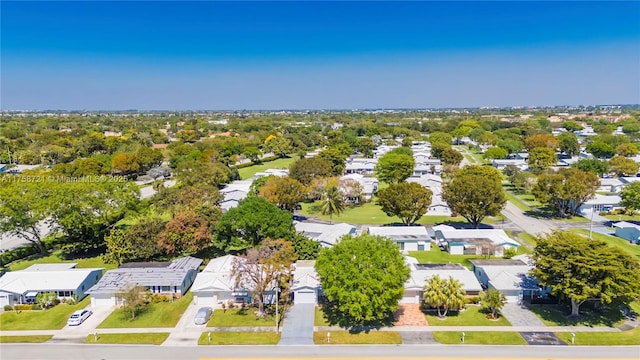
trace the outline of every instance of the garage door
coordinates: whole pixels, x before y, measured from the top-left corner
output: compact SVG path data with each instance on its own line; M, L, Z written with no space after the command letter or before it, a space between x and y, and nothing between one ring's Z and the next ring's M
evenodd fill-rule
M106 297L98 297L92 296L91 299L91 303L92 307L101 307L105 306L105 307L117 305L115 303L115 298L110 296Z
M308 291L297 291L295 294L294 302L296 303L315 304L316 302L316 295L315 291L310 291L306 290Z

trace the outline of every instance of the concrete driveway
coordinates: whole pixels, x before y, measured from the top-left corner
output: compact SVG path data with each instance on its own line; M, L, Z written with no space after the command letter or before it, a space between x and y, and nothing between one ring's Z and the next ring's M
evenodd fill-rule
M281 339L278 345L314 345L313 337L315 310L315 304L294 304L286 313L283 325Z
M99 307L95 307L87 306L86 309L90 310L94 313L81 324L74 326L65 325L65 327L57 332L52 339L53 342L59 341L70 342L79 342L81 343L88 334L93 334L96 330L97 326L101 324L116 308L111 306Z
M191 302L183 314L177 325L171 332L168 338L162 345L165 346L181 346L196 345L201 334L206 329L206 325L195 325L195 316L199 308L204 307L204 305L198 305L193 302Z

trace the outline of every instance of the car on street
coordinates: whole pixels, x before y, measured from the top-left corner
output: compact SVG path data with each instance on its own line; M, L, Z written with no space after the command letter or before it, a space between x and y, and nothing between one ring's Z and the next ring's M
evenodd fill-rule
M199 309L198 310L195 316L195 324L198 325L203 325L207 323L211 317L213 312L211 307L203 307Z
M92 311L88 310L84 309L86 310L79 310L74 312L70 317L67 322L67 324L71 326L78 325L82 324L92 313Z

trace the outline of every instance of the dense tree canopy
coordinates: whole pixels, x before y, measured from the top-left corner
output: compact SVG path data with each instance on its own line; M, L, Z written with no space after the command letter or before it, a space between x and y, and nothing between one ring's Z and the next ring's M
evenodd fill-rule
M449 206L453 212L463 216L475 229L486 216L494 216L500 213L506 202L506 198L501 183L501 175L499 171L491 167L479 166L467 166L456 173L452 181L443 186L443 191L442 198Z
M306 186L310 185L313 180L317 178L329 177L332 173L331 164L318 156L315 157L299 159L292 163L289 168L289 176Z
M392 318L392 314L398 307L398 301L402 298L404 291L404 283L409 277L410 271L398 249L397 245L390 240L379 236L365 235L354 237L348 235L344 237L332 248L323 249L317 259L316 268L321 281L323 290L328 300L325 310L331 319L341 326L348 327L363 325L378 325L388 323Z
M528 164L533 170L537 171L541 171L546 169L556 164L557 164L558 160L555 152L553 149L544 147L538 147L533 149L529 153Z
M299 203L306 198L306 188L298 181L288 176L282 177L273 176L259 189L259 195L280 208L292 212Z
M638 172L639 168L638 164L633 160L620 155L616 155L609 160L610 169L616 176L620 177L631 176L635 176Z
M571 167L579 169L586 172L590 172L595 174L601 177L605 174L609 173L609 162L607 161L595 159L581 159L571 165Z
M594 239L589 239L573 233L556 231L552 234L545 236L539 236L536 241L536 246L532 255L535 266L531 273L544 285L550 287L553 295L570 299L572 307L571 316L578 316L580 305L591 299L597 299L606 304L619 300L626 302L640 296L640 266L639 262L617 246L609 246L606 242Z
M564 132L558 135L559 150L564 153L568 155L573 156L578 155L580 151L580 148L577 137L574 133L570 132Z
M628 210L632 212L640 209L640 182L634 182L625 186L621 193L621 199L622 197L621 205L625 207Z
M422 217L428 210L431 203L432 195L432 191L416 183L412 182L408 183L391 184L386 188L378 191L377 195L379 199L377 203L388 216L398 216L405 225L412 225Z
M402 182L411 176L413 172L415 164L415 160L412 156L405 154L401 154L389 152L381 157L379 159L375 169L377 177L380 180L389 183L398 183Z
M581 205L593 197L600 184L598 177L594 173L585 172L576 168L562 168L556 171L548 171L543 173L538 176L536 184L532 190L533 194L539 201L548 205L554 209L558 217L574 216Z

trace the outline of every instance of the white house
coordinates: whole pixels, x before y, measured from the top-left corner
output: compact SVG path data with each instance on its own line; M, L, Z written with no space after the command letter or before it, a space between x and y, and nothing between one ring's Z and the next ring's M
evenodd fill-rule
M420 303L423 298L424 288L427 280L436 275L443 279L447 279L450 277L460 282L467 296L477 296L482 289L481 285L476 278L473 273L466 268L458 264L418 264L418 261L412 257L405 256L405 261L411 270L410 277L404 285L405 291L400 303Z
M431 239L425 227L423 226L389 226L385 227L368 227L368 234L386 237L392 240L398 245L401 252L405 253L409 251L426 251L430 250L431 243Z
M63 263L59 264L35 264L23 270L7 272L0 279L0 306L30 303L35 302L36 296L40 293L44 293L53 292L57 294L58 299L69 298L76 296L78 300L83 299L86 295L88 289L99 281L102 275L102 268L74 268L78 264L72 263Z
M194 295L194 302L199 305L206 305L213 306L231 300L235 302L250 302L251 297L251 293L249 289L236 289L236 285L235 278L232 274L233 262L242 259L233 255L227 255L212 259L202 271L198 273L192 285L191 290Z
M595 191L603 193L610 193L619 194L624 186L625 184L620 179L616 178L599 178L600 182L600 187Z
M415 182L432 191L432 200L427 212L426 215L449 216L452 214L451 210L446 202L442 198L442 178L438 175L426 174L419 177L412 177L406 180L408 182Z
M315 269L315 260L300 260L295 263L295 267L291 289L293 296L293 302L297 304L301 303L310 304L318 304L318 297L323 295L320 279Z
M631 243L640 245L640 225L624 221L620 221L612 225L615 229L615 235L626 240L627 240Z
M325 224L309 222L296 222L294 225L297 232L303 234L303 235L319 242L322 247L330 247L336 244L337 241L343 236L348 234L353 235L356 233L356 227L352 225L344 223Z
M354 174L352 173L367 175L373 174L377 163L378 159L368 158L354 158L346 162L345 169L345 174Z
M501 171L505 169L506 167L510 165L515 166L521 170L525 170L528 169L528 164L526 160L518 159L493 159L492 162L493 167Z
M511 248L516 248L521 245L510 237L501 229L456 229L447 225L438 225L433 227L434 234L437 245L446 249L451 255L478 255L489 254L495 256L503 256L504 249Z
M345 180L349 179L357 182L361 185L362 189L362 195L365 200L370 200L377 190L379 182L376 178L372 177L366 177L360 174L353 173L345 175L340 178L341 180Z
M579 207L578 212L579 213L584 215L589 214L593 211L597 213L603 211L610 211L616 208L619 208L622 200L620 196L616 195L607 195L595 194L593 198L587 201Z
M114 306L120 303L118 294L131 285L141 286L155 294L161 294L169 296L180 297L185 294L193 282L195 278L202 260L197 258L187 256L170 262L125 263L118 269L107 271L97 284L90 288L87 293L91 295L91 306Z
M507 301L513 303L521 301L524 298L533 298L533 296L540 293L542 289L536 279L528 275L533 266L528 264L528 261L524 261L514 258L513 259L493 260L470 260L473 272L484 288L491 289L496 289L505 294Z

